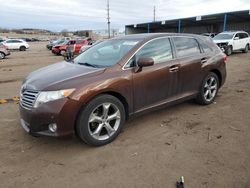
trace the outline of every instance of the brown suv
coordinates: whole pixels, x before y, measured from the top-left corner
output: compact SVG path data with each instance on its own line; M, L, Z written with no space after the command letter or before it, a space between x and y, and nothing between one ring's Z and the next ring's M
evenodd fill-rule
M140 34L136 35L130 35L105 41L90 48L70 62L62 62L54 64L31 73L24 81L21 90L20 110L22 127L28 132L33 135L63 136L75 133L86 143L97 146L106 144L114 140L120 132L126 120L134 115L193 98L199 103L205 105L212 103L217 94L219 88L224 84L226 75L225 61L226 57L210 38L202 36L185 34Z

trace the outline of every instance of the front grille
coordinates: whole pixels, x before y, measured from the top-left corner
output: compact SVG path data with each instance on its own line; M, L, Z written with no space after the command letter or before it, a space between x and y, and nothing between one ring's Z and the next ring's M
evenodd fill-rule
M23 90L25 91L22 91L20 100L20 104L25 108L27 109L31 109L32 108L37 97L39 93L38 91L27 90Z
M217 43L217 45L221 48L223 48L227 46L227 43Z

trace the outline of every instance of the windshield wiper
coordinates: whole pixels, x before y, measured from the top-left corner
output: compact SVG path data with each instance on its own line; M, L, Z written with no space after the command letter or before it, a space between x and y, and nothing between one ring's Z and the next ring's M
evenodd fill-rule
M84 63L79 62L78 64L87 66L97 68L99 66L91 64L86 62Z

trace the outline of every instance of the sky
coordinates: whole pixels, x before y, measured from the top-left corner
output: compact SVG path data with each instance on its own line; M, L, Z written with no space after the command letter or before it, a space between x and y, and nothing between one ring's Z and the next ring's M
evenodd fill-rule
M89 30L107 29L107 0L0 0L0 27L12 29L15 28L31 28L46 29L54 31L59 31L66 29L71 31L80 30ZM125 25L138 23L149 22L153 20L153 13L154 5L156 8L156 20L160 21L165 20L210 14L230 11L245 10L250 10L250 0L170 0L110 0L110 6L111 28L123 30Z

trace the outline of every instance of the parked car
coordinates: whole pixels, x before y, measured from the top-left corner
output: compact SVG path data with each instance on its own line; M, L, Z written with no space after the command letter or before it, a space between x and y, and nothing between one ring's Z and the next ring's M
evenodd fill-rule
M5 41L7 39L5 38L0 37L0 43Z
M22 51L24 51L29 48L29 44L26 42L20 39L8 39L5 41L1 43L4 44L6 46L7 46L8 49L12 50L16 49Z
M39 39L35 38L20 38L23 40L27 42L36 42L41 41Z
M80 52L81 47L85 45L88 45L88 41L87 39L84 39L80 40L73 40L65 41L64 43L56 45L52 48L52 53L56 54L57 55L64 55L66 52L67 47L69 46L73 46L74 50L75 55L76 54L79 54Z
M228 31L220 33L213 38L213 40L222 50L224 52L229 56L235 51L241 51L247 53L249 49L250 45L250 38L247 32L241 31Z
M102 42L103 41L105 40L97 40L97 41L89 43L88 45L85 45L81 47L80 52L81 53L85 51L91 47Z
M50 43L46 45L47 49L52 50L53 46L61 44L65 42L65 41L69 41L71 39L69 37L65 37L63 38L62 38L55 40L50 41Z
M141 34L129 35L105 41L92 47L78 56L71 62L62 62L51 65L31 73L25 80L21 88L20 107L21 126L32 135L63 136L75 133L86 143L97 146L107 144L114 140L121 131L125 122L129 117L168 106L168 105L195 98L199 104L206 105L213 103L219 89L224 84L226 76L226 56L210 38L198 35L184 34Z
M6 46L0 43L0 59L4 59L6 56L10 55L10 52Z
M216 36L216 34L214 33L204 33L200 35L211 37L209 38L212 38Z

